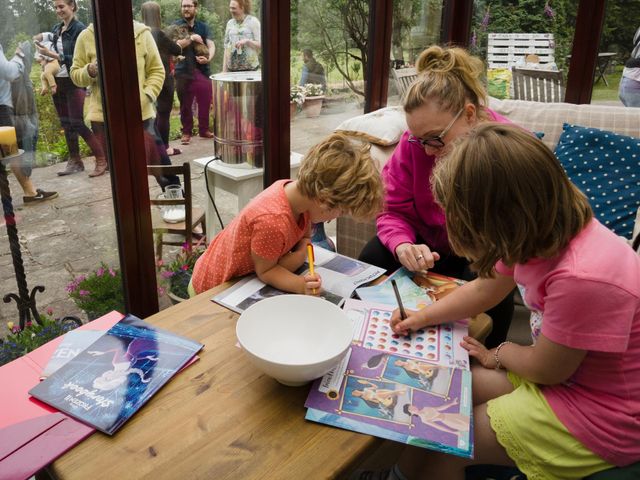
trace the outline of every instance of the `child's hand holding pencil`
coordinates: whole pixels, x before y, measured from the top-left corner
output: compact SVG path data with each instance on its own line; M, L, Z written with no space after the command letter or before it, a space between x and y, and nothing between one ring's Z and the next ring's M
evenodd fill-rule
M315 258L313 248L313 246L310 242L307 246L307 256L309 267L309 273L304 276L305 286L305 294L310 295L317 295L320 293L321 285L321 277L314 272L315 264L314 266Z

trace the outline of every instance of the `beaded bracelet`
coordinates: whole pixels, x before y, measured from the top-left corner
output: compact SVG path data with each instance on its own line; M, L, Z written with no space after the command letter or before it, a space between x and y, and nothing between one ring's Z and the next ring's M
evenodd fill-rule
M513 342L509 341L504 341L497 346L495 351L494 352L494 357L496 364L495 369L498 370L504 369L499 359L499 352L502 347L507 344L511 344Z

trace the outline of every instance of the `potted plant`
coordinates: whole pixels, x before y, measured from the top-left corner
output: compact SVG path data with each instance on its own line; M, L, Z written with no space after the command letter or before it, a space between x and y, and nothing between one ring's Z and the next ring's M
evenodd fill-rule
M95 271L88 275L80 275L68 284L66 288L70 298L75 302L78 307L85 311L89 320L93 320L113 310L121 312L125 310L123 289L121 275L119 270L110 267L106 264L103 261Z
M303 110L308 118L314 118L319 116L322 108L323 100L325 98L323 86L320 84L310 84L312 83L304 85L305 93L305 99L303 107Z
M168 283L167 294L173 303L175 304L189 298L188 287L192 276L195 263L205 250L205 248L202 244L203 238L199 242L191 247L186 243L182 245L181 249L175 257L170 263L166 264L161 260L158 262L161 278Z
M25 328L21 330L19 326L14 324L14 322L8 322L7 325L10 333L4 339L0 339L0 365L3 365L19 357L28 353L55 338L81 325L81 322L75 317L65 317L61 319L54 319L52 309L47 309L47 315L40 315L40 323L26 322Z
M302 107L305 101L306 93L305 88L301 86L297 85L292 85L290 89L290 117L292 120L295 116L297 109Z

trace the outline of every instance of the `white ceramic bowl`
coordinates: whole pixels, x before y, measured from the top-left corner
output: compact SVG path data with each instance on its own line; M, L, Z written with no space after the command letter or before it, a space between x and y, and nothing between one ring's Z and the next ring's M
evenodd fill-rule
M283 384L293 386L302 385L325 374L338 363L349 347L353 337L353 327L346 314L334 304L320 298L303 295L282 295L262 300L254 304L242 313L237 323L236 330L238 341L251 360L259 369Z

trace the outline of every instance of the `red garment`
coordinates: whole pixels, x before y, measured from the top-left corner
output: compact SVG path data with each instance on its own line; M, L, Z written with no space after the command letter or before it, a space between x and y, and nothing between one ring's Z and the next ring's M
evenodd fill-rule
M192 285L196 292L200 293L233 278L255 272L255 266L250 252L269 260L277 260L290 251L303 238L309 227L309 216L308 212L295 219L289 203L283 187L292 180L281 180L276 182L253 199L234 219L228 226L215 237L205 252L196 263L192 278Z

